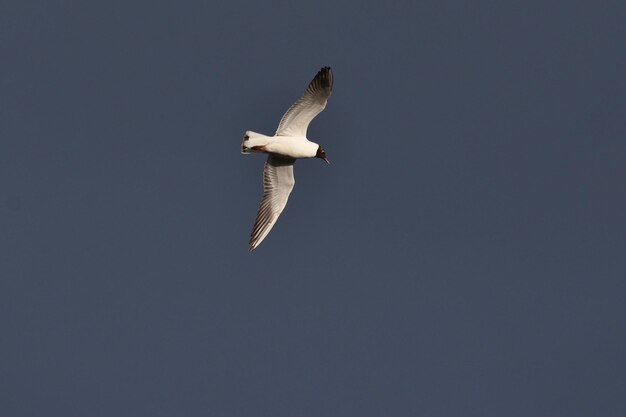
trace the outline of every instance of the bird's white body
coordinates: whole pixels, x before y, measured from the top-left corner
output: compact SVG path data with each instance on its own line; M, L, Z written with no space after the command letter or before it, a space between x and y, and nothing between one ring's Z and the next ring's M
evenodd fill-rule
M268 153L296 159L305 158L310 158L315 157L319 146L318 144L310 141L305 137L301 136L268 136L252 131L247 131L244 137L244 141L242 145L242 153L250 153L255 152L264 153Z

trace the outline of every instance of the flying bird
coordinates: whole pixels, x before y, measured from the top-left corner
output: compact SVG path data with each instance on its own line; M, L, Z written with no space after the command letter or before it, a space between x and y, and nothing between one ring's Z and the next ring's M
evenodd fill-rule
M309 123L324 109L332 91L333 81L333 75L330 67L323 67L312 80L301 97L291 106L283 116L273 137L246 130L241 149L242 154L257 153L265 153L269 155L264 167L263 180L264 192L249 241L249 250L253 251L265 238L273 227L284 208L295 183L293 168L296 159L309 158L319 158L330 164L323 147L316 143L308 140L306 136Z

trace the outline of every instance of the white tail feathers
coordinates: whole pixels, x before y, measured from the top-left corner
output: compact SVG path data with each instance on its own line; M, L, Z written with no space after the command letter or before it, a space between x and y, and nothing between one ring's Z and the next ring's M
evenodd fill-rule
M241 147L241 154L248 154L256 152L263 152L263 148L267 145L269 137L265 135L251 131L246 131L244 135L243 141Z

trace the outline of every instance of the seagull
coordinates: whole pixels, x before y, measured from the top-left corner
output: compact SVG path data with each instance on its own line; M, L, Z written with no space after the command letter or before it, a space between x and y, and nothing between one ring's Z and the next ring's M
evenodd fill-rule
M291 106L283 116L273 137L250 131L245 132L241 149L242 154L259 153L265 153L269 155L264 167L263 180L264 192L249 241L249 251L254 251L266 237L276 222L286 205L289 196L295 184L293 169L295 159L310 158L319 158L330 164L323 147L316 143L308 140L306 136L309 123L324 109L332 91L333 75L330 67L323 67L312 80L301 97Z

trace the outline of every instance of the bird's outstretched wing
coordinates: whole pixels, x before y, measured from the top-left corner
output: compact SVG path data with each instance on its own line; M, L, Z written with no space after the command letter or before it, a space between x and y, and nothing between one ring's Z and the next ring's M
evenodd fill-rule
M252 251L261 243L273 227L284 208L295 183L293 171L294 159L281 157L274 155L270 155L265 164L263 178L264 192L249 241L249 250Z
M316 75L305 91L302 97L297 100L287 111L282 118L276 132L276 136L299 136L306 137L307 128L312 119L320 113L325 108L327 101L331 94L333 83L333 75L330 67L323 67Z

